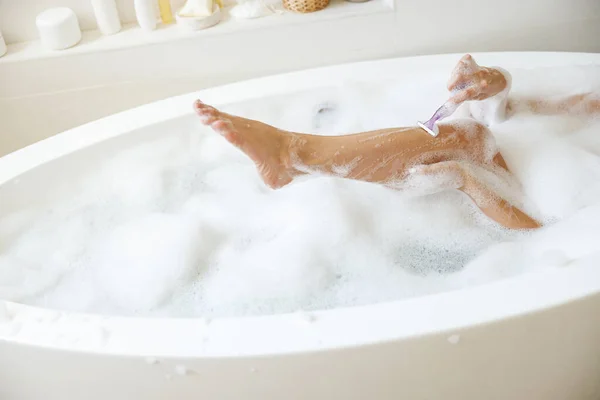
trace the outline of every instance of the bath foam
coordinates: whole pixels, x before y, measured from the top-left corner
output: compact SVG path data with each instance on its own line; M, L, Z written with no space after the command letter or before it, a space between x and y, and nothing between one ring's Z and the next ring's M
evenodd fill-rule
M463 194L453 190L439 190L439 185L453 186L452 177L416 177L402 192L371 184L333 178L303 179L275 192L264 186L250 160L220 137L193 120L170 124L163 137L150 139L106 157L97 170L65 190L65 201L0 216L0 297L45 307L110 314L184 317L264 314L372 303L461 288L511 276L597 261L597 240L600 235L600 192L599 187L600 121L592 118L531 115L527 99L540 94L554 98L587 92L600 93L600 67L577 67L510 71L513 76L513 114L508 121L492 126L497 145L523 187L503 178L495 181L481 171L481 177L509 197L526 194L526 209L550 226L532 233L507 232L484 217ZM431 113L431 104L443 103L446 76L424 76L403 80L357 84L232 105L225 110L292 130L332 134L414 125L414 116ZM325 119L318 115L324 104L332 110ZM336 166L341 173L352 169L352 165Z
M165 302L183 282L202 271L203 246L207 243L201 232L201 227L195 221L174 215L156 213L148 215L118 227L101 240L92 254L96 281L108 300L120 308L139 310L149 310Z

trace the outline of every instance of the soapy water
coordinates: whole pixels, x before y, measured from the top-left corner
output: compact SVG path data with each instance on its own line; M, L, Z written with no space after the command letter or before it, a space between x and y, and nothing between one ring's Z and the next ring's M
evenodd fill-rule
M600 233L600 120L587 117L533 115L519 99L540 95L550 97L589 92L600 93L600 70L597 66L513 71L513 114L507 122L491 127L501 152L522 186L522 193L536 217L548 222L546 228L530 233L508 231L487 220L461 192L426 190L429 194L421 197L372 184L334 178L303 179L274 192L263 185L251 161L216 134L201 126L194 116L165 125L163 134L109 154L80 179L71 179L54 201L0 215L0 298L52 308L110 314L185 317L265 314L373 303L457 289L524 273L531 273L599 259L596 247ZM331 134L412 125L416 115L425 115L444 95L443 77L424 77L420 80L365 83L227 106L226 111L261 120L291 130Z

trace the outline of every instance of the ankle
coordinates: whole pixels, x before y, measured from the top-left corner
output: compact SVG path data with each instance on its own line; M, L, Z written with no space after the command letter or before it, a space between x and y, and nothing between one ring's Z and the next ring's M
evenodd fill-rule
M298 169L299 152L303 142L299 134L285 131L280 131L281 135L280 154L280 161L282 166L291 177L303 174L305 173Z

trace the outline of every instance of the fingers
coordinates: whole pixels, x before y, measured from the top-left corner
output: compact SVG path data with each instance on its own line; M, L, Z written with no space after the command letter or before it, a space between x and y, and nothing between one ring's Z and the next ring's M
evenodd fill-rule
M479 72L477 76L472 78L472 80L466 88L461 90L455 90L454 95L449 99L456 104L460 104L463 102L473 100L483 100L489 97L488 93L490 88L490 82L485 78L479 78ZM453 88L459 88L459 85L454 85Z
M469 100L468 95L466 91L461 91L450 98L450 101L454 103L455 104L460 104L468 100Z
M465 86L472 80L472 76L470 74L466 74L463 67L461 63L459 62L452 72L449 80L447 86L448 90L453 91L461 87L461 86Z
M473 73L477 72L480 68L480 66L478 65L470 54L467 54L461 58L460 62L465 70L465 71L469 73Z
M460 104L466 101L467 101L475 99L478 94L477 88L473 87L469 87L469 88L462 90L458 92L450 98L450 102L451 101L456 104Z
M473 57L469 54L468 53L461 57L460 62L468 63L469 62L473 61Z
M468 78L463 75L459 74L452 74L447 84L447 89L450 91L454 91L463 86L468 82Z
M455 67L447 84L448 90L452 91L474 81L474 76L483 69L478 65L470 54L467 54L461 58Z

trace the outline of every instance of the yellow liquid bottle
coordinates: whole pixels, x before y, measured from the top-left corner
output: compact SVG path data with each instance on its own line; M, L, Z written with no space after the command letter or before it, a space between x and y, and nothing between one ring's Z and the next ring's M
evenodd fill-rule
M174 20L171 7L170 0L158 0L159 4L159 8L161 20L164 24L170 24L174 22Z

